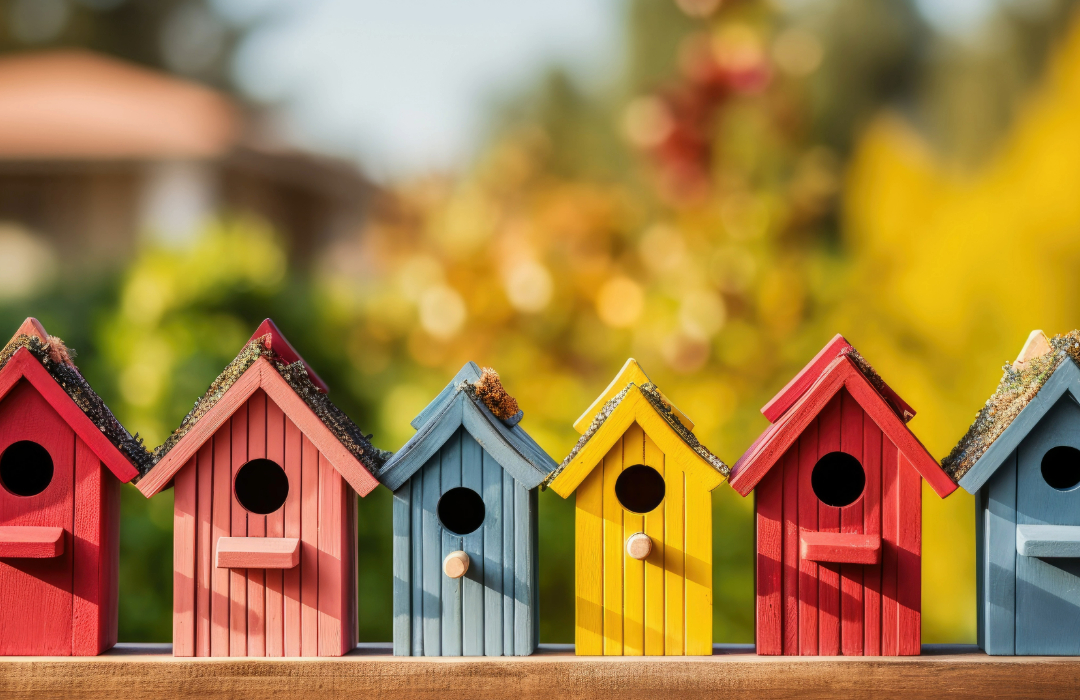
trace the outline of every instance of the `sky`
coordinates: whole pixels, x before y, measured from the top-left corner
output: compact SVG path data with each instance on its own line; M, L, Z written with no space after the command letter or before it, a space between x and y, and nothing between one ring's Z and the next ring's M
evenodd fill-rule
M232 72L244 91L260 101L284 102L282 127L299 145L358 158L366 172L379 180L459 167L474 150L494 100L522 89L552 63L568 64L583 80L598 83L619 64L620 0L291 0L214 0L216 9L235 23L255 26L238 50Z

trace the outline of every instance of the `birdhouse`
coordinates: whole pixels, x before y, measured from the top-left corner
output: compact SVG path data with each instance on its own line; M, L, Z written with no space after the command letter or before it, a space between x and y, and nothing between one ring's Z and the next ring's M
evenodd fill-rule
M921 646L921 518L922 478L943 498L956 487L906 425L915 413L839 334L761 410L771 424L734 466L728 483L743 496L755 491L756 545L756 650L764 655L919 655Z
M942 464L959 485L976 497L977 618L979 646L991 655L1080 655L1080 500L1080 330L1049 340L1039 331L1032 333L1016 361L1006 368L998 388L980 410L967 433Z
M29 317L0 353L0 600L0 655L93 656L115 645L117 634L120 486L138 476L151 460L144 447L123 428L74 366L61 340L48 335L37 320Z
M174 560L173 653L177 656L340 656L355 647L357 622L356 533L356 494L367 495L377 484L373 474L387 457L327 398L325 385L268 318L163 445L155 450L156 464L136 485L149 498L171 484L174 488Z
M729 468L697 441L691 421L668 401L631 358L604 392L574 424L582 437L547 483L564 499L576 491L575 526L575 648L577 655L710 655L712 651L712 582L711 491L722 482Z
M470 362L411 423L417 432L378 472L378 480L393 491L393 650L398 656L530 655L538 645L538 536L537 511L538 487L557 465L519 426L523 413L503 388L496 373Z

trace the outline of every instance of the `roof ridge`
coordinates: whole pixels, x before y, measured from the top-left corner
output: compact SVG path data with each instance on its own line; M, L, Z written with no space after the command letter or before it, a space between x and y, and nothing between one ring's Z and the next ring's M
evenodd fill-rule
M370 441L371 435L365 435L356 424L327 397L312 380L303 359L292 362L283 361L270 345L271 332L249 340L232 361L223 369L169 437L153 451L151 467L161 461L194 427L260 357L265 357L286 382L342 444L373 475L392 453L375 447Z
M149 470L153 463L153 458L138 434L132 435L119 421L82 375L66 350L60 353L51 352L52 342L63 343L57 336L48 336L46 341L36 335L17 333L0 351L0 371L4 368L20 348L25 348L44 368L75 404L125 458L143 475Z
M969 471L1039 393L1050 377L1058 371L1068 357L1080 368L1080 329L1060 334L1048 340L1052 351L1026 360L1020 368L1007 361L1002 367L1003 373L996 389L977 412L973 421L961 439L941 462L941 467L956 483Z

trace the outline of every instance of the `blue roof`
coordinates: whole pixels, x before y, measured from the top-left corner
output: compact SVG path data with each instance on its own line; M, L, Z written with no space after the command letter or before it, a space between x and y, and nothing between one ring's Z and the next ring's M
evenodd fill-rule
M958 481L959 485L973 495L985 484L1027 435L1059 401L1067 394L1080 404L1080 368L1071 357L1066 357L1029 402Z
M461 369L450 383L416 417L411 424L418 432L375 473L379 481L392 490L397 490L425 464L459 428L463 427L499 465L528 490L540 485L558 465L517 423L521 414L505 421L497 418L483 402L469 394L462 385L480 380L481 370L475 363L469 362Z

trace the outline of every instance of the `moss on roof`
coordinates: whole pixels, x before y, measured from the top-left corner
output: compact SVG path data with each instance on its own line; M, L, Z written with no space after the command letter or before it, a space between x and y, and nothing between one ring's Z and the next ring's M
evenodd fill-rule
M546 479L544 485L550 484L573 460L611 415L632 389L638 389L657 412L675 431L692 450L725 477L730 476L730 467L708 450L680 420L654 384L649 382L639 386L630 381L625 388L602 406L587 429L564 460Z
M152 455L144 446L138 434L132 436L119 422L101 399L93 390L70 359L70 353L59 338L51 335L46 343L36 336L21 334L13 338L0 352L0 370L8 363L18 349L25 348L36 358L73 401L123 455L134 465L141 475L148 472L153 463Z
M392 453L374 447L370 441L371 435L366 435L314 385L301 359L290 364L284 362L271 349L268 335L254 339L244 347L234 360L228 364L165 442L153 451L153 465L161 460L213 407L259 357L266 357L291 388L298 394L334 435L373 475Z
M1067 334L1057 336L1050 340L1051 352L1029 360L1020 371L1007 364L1003 368L1004 373L996 390L976 415L975 419L962 439L941 462L942 469L955 481L959 481L982 456L996 440L1034 398L1046 382L1065 361L1070 360L1080 365L1080 331L1075 330Z

